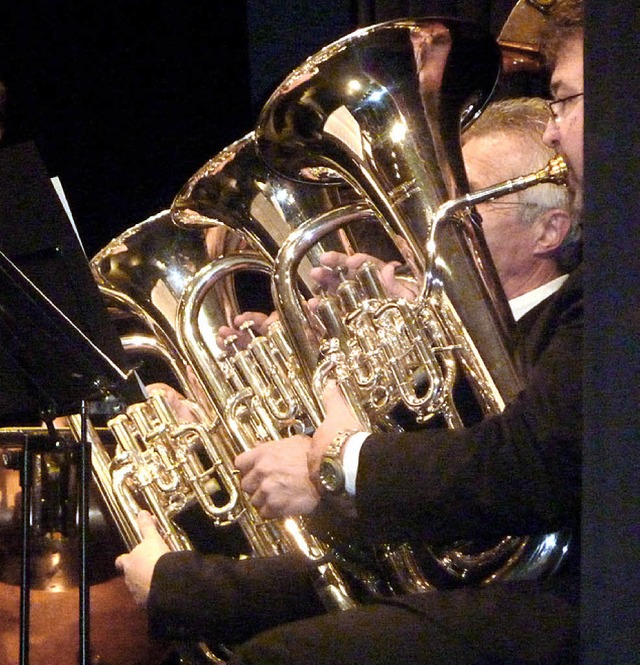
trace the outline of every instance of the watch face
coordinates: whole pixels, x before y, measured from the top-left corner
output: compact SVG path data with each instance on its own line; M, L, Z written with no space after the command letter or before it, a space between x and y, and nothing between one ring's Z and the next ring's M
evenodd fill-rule
M336 460L332 459L324 459L321 463L319 473L321 485L330 493L341 492L344 488L344 473L340 463Z

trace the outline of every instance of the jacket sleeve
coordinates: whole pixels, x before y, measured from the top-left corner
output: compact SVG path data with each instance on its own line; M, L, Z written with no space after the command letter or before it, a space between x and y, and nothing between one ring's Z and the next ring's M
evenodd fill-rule
M508 533L514 535L532 534L574 525L579 515L582 424L582 293L580 277L568 281L543 309L526 337L524 357L530 369L525 390L502 413L463 430L427 430L398 434L375 434L366 440L361 451L356 486L356 505L364 530L375 540L404 540L416 537L445 542L461 538L491 538Z
M149 630L154 637L173 640L206 641L213 649L218 644L232 644L244 641L256 633L279 624L321 613L323 608L314 589L314 565L302 556L287 555L265 558L234 559L221 556L207 556L192 552L172 552L162 556L155 567L148 602Z

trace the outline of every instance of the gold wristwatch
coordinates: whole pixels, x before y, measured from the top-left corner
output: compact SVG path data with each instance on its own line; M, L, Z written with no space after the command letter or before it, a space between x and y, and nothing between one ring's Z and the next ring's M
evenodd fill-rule
M355 430L340 431L334 438L325 452L321 459L319 471L319 481L321 486L328 494L335 495L340 494L345 492L345 475L340 456L343 446L351 435L355 433Z

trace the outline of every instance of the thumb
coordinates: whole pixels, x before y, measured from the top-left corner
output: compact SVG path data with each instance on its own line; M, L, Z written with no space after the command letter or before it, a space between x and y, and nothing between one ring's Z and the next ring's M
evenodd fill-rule
M125 563L129 554L127 553L125 554L119 555L115 560L114 564L117 570L122 573L125 571Z

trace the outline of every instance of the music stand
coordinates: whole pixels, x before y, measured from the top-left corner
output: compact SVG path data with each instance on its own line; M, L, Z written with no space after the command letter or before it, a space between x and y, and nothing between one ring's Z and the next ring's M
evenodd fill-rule
M30 414L51 423L55 417L81 412L79 524L80 544L80 570L79 663L89 665L89 588L87 582L87 546L89 491L91 477L90 448L87 442L88 403L112 395L123 400L131 399L132 384L124 370L124 353L77 237L66 216L35 147L31 143L3 150L0 154L0 338L0 417ZM22 488L22 548L20 664L27 665L29 652L30 540L31 488L31 454L45 449L33 450L26 436L23 447ZM143 395L138 388L133 399ZM82 329L74 322L82 320Z

